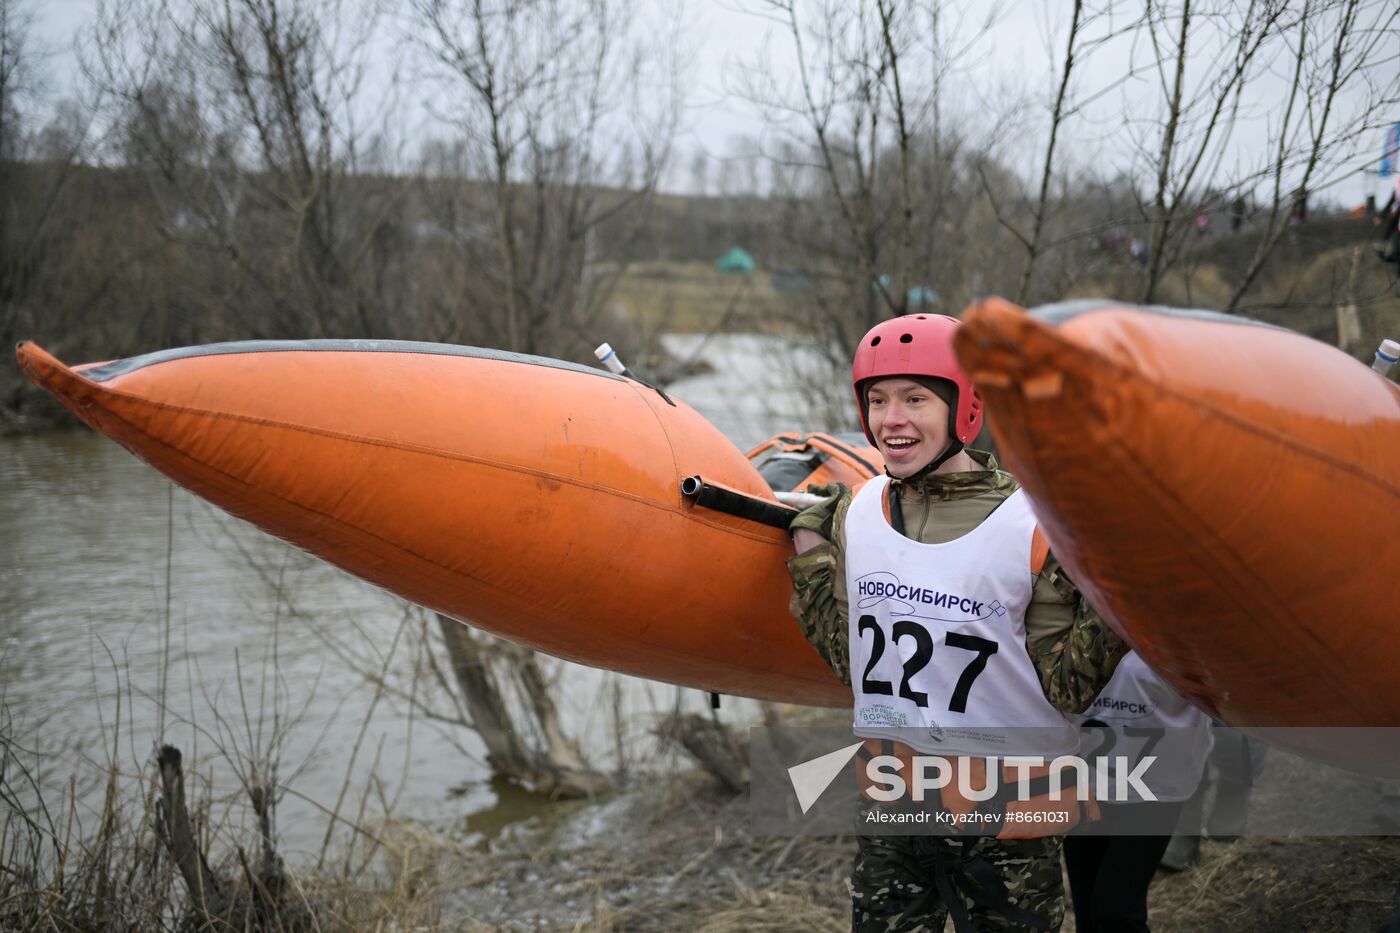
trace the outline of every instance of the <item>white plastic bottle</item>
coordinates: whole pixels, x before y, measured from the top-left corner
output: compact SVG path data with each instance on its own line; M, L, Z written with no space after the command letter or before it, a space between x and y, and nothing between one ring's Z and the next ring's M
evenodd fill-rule
M1400 358L1400 340L1383 339L1377 351L1371 368L1383 375L1387 375L1392 367Z
M617 375L627 375L627 369L608 342L604 342L595 349L595 356L613 373Z

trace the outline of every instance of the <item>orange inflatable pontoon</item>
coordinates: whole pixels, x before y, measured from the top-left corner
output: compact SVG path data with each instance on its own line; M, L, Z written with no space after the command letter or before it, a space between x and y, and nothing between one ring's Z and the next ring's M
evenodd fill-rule
M572 660L713 691L819 705L848 705L851 697L800 635L788 612L786 512L773 492L823 481L858 482L880 468L879 454L859 440L815 434L778 436L745 456L695 411L634 380L558 361L459 347L374 340L217 344L70 369L31 343L17 351L23 370L85 420L179 483L241 518L406 598L505 637ZM1400 727L1400 624L1393 603L1400 572L1400 389L1341 352L1292 332L1222 315L1081 302L1026 311L992 299L966 312L957 351L984 398L1001 455L1026 488L1053 549L1089 598L1157 671L1211 714L1257 733L1271 726ZM1400 743L1328 729L1267 736L1334 763L1400 776Z
M1341 351L1296 333L1223 315L1079 301L1030 312L994 298L965 312L956 352L983 396L1001 455L1026 488L1054 551L1090 600L1155 669L1200 706L1232 725L1256 729L1274 726L1400 727L1400 392L1400 388ZM1393 733L1368 734L1324 729L1264 735L1335 764L1400 775L1400 744Z
M352 573L415 602L488 631L574 661L716 692L819 705L848 705L851 696L803 638L787 609L790 588L783 565L792 548L785 526L792 513L778 503L769 480L788 490L823 481L858 482L881 466L877 450L830 435L780 435L746 456L696 411L633 379L550 359L444 345L371 341L239 342L160 352L121 361L69 368L30 342L17 349L22 370L86 421L180 484L231 513Z

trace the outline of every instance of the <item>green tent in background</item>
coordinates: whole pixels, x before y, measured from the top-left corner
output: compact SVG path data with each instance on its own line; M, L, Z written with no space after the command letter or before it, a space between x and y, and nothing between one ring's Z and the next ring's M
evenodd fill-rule
M939 303L939 295L933 287L925 285L916 285L908 290L906 294L906 313L913 313L930 310ZM874 285L877 292L882 288L890 289L891 282L889 275L881 274Z
M756 265L752 257L742 248L734 246L716 262L716 269L722 273L751 273L755 270Z
M920 285L909 289L906 296L907 306L911 311L931 309L939 303L939 297L937 291L929 286Z

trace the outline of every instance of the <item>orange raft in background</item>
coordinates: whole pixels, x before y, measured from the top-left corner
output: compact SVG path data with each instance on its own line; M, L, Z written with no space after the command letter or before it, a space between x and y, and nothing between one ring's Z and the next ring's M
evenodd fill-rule
M882 463L876 450L829 435L782 435L745 455L695 410L631 379L550 359L443 345L371 341L237 342L160 353L71 369L32 343L19 345L22 370L87 422L181 485L231 513L352 573L415 602L501 636L570 660L711 691L808 704L847 705L851 695L802 637L787 608L790 588L782 562L792 551L787 531L696 504L681 493L682 481L696 476L743 505L779 510L769 479L785 490L825 481L858 482Z
M1400 388L1338 350L1296 333L1223 315L1083 302L1044 307L1031 312L994 298L965 312L956 352L983 396L1001 455L1026 489L1054 551L1089 599L1160 674L1211 714L1246 730L1272 726L1400 727L1400 612L1395 609L1400 572ZM1321 729L1263 733L1266 739L1340 765L1400 776L1400 742L1387 735Z

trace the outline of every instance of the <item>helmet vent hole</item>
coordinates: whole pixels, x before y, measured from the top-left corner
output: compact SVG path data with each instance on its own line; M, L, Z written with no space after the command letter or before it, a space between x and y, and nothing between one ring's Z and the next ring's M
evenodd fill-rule
M881 337L877 335L871 340L870 344L872 347L878 345L881 341Z
M901 335L900 340L901 343L907 344L912 342L912 334L906 333Z

